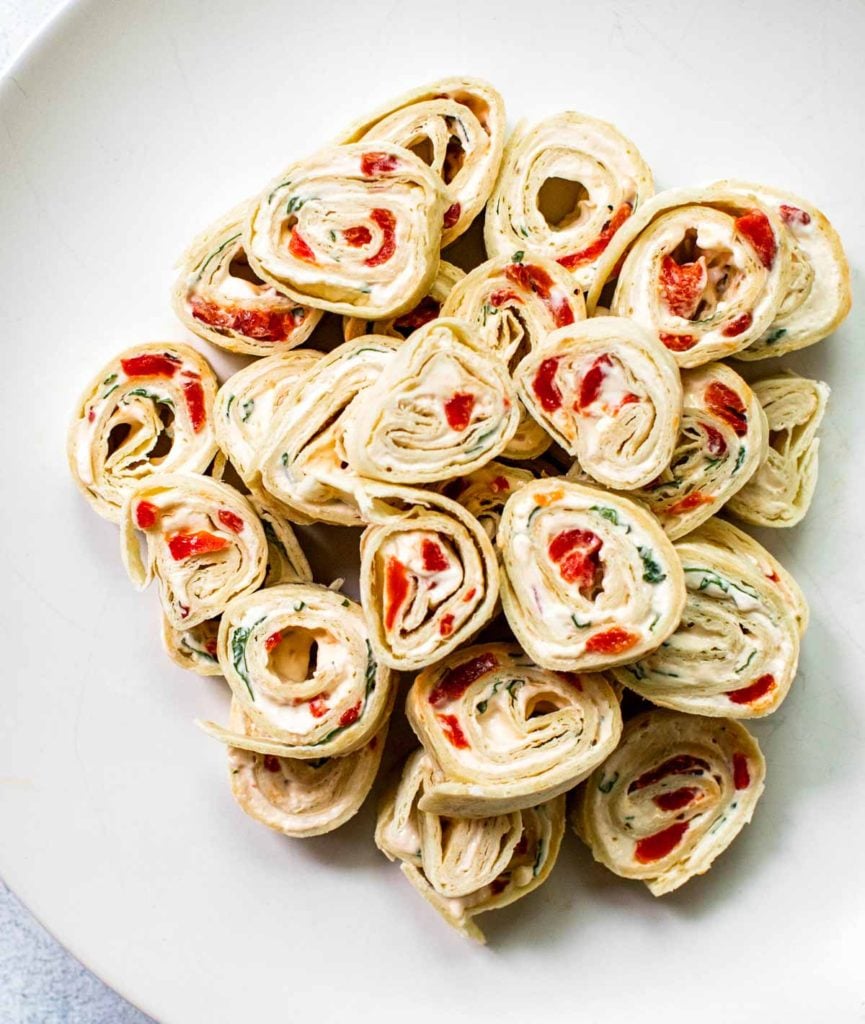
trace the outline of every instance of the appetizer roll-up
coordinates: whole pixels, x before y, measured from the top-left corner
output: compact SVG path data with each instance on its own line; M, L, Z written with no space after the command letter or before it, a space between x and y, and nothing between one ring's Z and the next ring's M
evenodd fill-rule
M767 417L769 432L769 443L765 457L743 488L731 497L728 508L735 516L753 525L771 527L789 527L798 524L808 512L817 483L819 439L816 435L824 414L830 390L826 383L801 377L789 372L754 382L752 388Z
M850 276L849 266L839 236L823 213L809 202L793 194L763 185L727 180L717 183L718 188L756 196L762 205L777 211L789 239L791 250L791 272L786 291L771 326L736 357L743 360L754 360L778 356L812 345L831 334L847 316L851 303Z
M499 594L499 574L495 548L480 523L459 504L443 496L429 492L381 485L377 493L379 499L368 515L373 522L362 535L360 585L362 603L368 619L371 642L379 660L396 669L413 670L432 664L472 637L492 616Z
M581 468L607 487L625 490L647 485L669 465L681 426L682 388L679 371L670 353L639 325L619 317L600 317L557 330L520 362L514 376L522 400L536 421L579 461Z
M240 730L204 723L207 732L231 746L280 757L308 759L349 754L367 743L389 717L394 695L394 679L389 669L376 661L368 640L368 633L361 607L335 591L312 584L286 584L265 589L232 602L222 616L218 641L218 660L241 711L250 723Z
M257 467L264 490L282 505L314 520L340 525L358 526L364 522L355 498L359 478L348 463L345 451L345 427L353 401L362 394L361 403L368 403L368 392L394 357L398 344L394 339L370 336L340 345L317 363L287 395L279 414L269 428L267 443L259 450Z
M102 517L120 523L124 502L132 490L155 472L204 472L216 452L212 409L218 381L209 365L192 347L172 342L142 344L124 351L101 370L81 396L69 431L67 450L71 474L86 499Z
M785 602L796 620L800 638L805 634L809 619L809 608L804 593L795 579L773 555L746 532L718 517L713 516L687 536L689 541L709 543L733 555L747 559L760 574L777 586Z
M534 474L525 469L493 461L467 475L454 478L441 484L435 485L434 489L457 502L478 520L491 540L495 542L502 511L507 500L514 491L535 479Z
M373 320L394 316L413 308L429 289L438 268L443 213L447 205L443 186L433 172L413 153L387 142L331 147L291 166L253 203L244 243L253 272L295 301L341 314Z
M438 267L438 271L427 294L418 303L415 307L397 317L374 321L365 320L355 317L343 317L343 335L345 340L349 341L368 334L398 338L403 340L416 330L438 317L451 290L465 275L461 269L441 260Z
M324 834L335 830L355 815L368 795L376 776L384 749L387 727L387 721L367 743L343 757L319 757L312 759L289 758L236 747L228 747L228 761L232 795L246 814L272 829L291 837L302 838ZM254 735L254 728L237 701L232 700L230 726L237 734Z
M158 581L163 610L171 628L187 630L219 615L233 598L250 593L262 583L266 572L267 542L259 518L246 498L228 485L196 474L155 474L129 494L123 512L121 543L122 558L132 581L141 590L155 577ZM146 546L146 556L142 557L141 538Z
M473 78L451 77L409 92L355 123L339 138L339 142L364 142L369 147L376 140L388 140L416 153L442 181L447 195L447 204L443 214L442 246L449 245L465 231L486 203L500 166L504 142L505 110L501 95L487 82Z
M558 673L538 667L516 645L486 644L462 649L418 674L406 700L407 717L435 766L419 805L422 810L458 817L478 817L511 812L546 801L576 786L614 749L622 730L618 699L601 674Z
M643 881L655 897L671 892L695 876L705 873L749 821L764 787L765 762L756 740L737 722L652 710L627 721L619 747L582 787L574 814L574 828L591 850L594 858L619 876Z
M506 502L497 540L502 554L502 604L509 623L519 643L535 663L560 672L600 670L634 660L659 646L677 627L685 600L685 587L681 567L674 548L653 516L626 498L553 477L524 485Z
M614 670L621 683L658 705L693 714L732 718L765 717L782 703L795 676L799 651L799 630L793 611L778 585L755 567L749 555L733 553L704 540L688 538L675 544L686 580L687 598L679 627L659 648L635 662Z
M222 674L217 655L217 640L219 625L219 617L208 619L188 629L177 629L164 613L162 619L162 640L165 651L178 666L202 676L216 676Z
M258 484L258 474L254 468L258 454L270 436L271 428L288 395L305 375L316 366L323 354L317 351L305 349L271 356L253 362L228 378L218 391L214 406L214 421L218 444L247 486Z
M307 339L321 318L321 311L299 304L257 276L250 266L245 253L243 234L250 204L242 204L208 229L194 241L179 262L179 274L172 296L175 311L185 326L204 339L229 351L245 354L266 356L295 347Z
M790 241L778 214L753 196L715 187L707 189L673 189L655 196L623 228L604 255L586 304L592 314L605 282L621 264L611 307L612 314L633 318L655 336L671 351L680 367L692 367L739 352L761 337L774 321L788 285L790 273Z
M631 493L654 513L672 540L682 537L719 510L752 476L766 456L769 434L765 414L756 396L743 379L725 364L714 363L682 374L683 402L681 428L671 462L651 483Z
M417 330L397 351L377 380L351 409L344 440L349 463L363 477L395 483L430 483L470 473L501 453L515 433L519 420L518 398L504 364L484 351L471 327L454 319L438 319Z
M487 253L491 258L524 249L559 262L571 274L574 284L584 291L590 286L600 257L622 226L654 192L651 172L634 144L609 123L582 114L567 112L550 117L530 128L520 125L508 141L499 177L487 206L484 237Z
M523 250L485 262L474 270L455 286L442 310L443 315L457 318L472 325L485 349L499 356L512 372L522 357L535 349L550 332L586 318L582 293L576 292L569 274L551 260L535 255L527 258ZM512 459L530 459L538 456L549 446L550 438L528 415L521 402L520 426L503 454Z
M507 905L535 890L547 878L557 858L564 827L564 796L524 810L472 819L446 818L420 809L433 768L428 756L420 749L408 757L399 780L387 792L380 806L375 836L376 844L390 860L399 860L405 876L451 926L479 943L486 939L473 919L478 914Z

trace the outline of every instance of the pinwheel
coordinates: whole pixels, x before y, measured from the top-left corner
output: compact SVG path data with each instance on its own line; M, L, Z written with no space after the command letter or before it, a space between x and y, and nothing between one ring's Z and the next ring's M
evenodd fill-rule
M599 259L623 225L654 192L651 172L634 144L609 123L582 114L567 112L550 117L531 128L519 127L508 141L499 178L487 206L484 237L489 257L526 250L558 261L571 275L576 286L585 291L592 283Z
M384 748L387 726L386 722L371 739L352 753L339 757L321 757L303 760L277 756L237 747L228 747L228 761L232 794L246 814L272 829L291 837L302 838L324 834L335 830L355 815L368 795L376 776ZM232 700L230 727L239 734L254 735L255 730L238 701Z
M603 256L586 302L592 315L605 282L620 268L611 307L612 314L631 317L664 343L681 367L692 367L739 352L758 340L774 321L787 289L791 272L790 240L776 211L762 205L756 196L716 186L706 189L673 189L653 197L620 231Z
M577 459L581 468L602 484L615 489L631 489L648 484L666 469L673 454L681 423L682 387L678 367L669 352L639 325L618 317L600 317L557 330L520 362L514 376L522 400L538 423Z
M369 626L371 643L378 659L396 669L415 670L441 659L475 634L491 618L499 595L499 574L495 548L480 523L458 503L431 492L369 483L367 491L369 525L361 539L360 593Z
M495 542L502 511L507 500L514 491L535 479L534 474L526 469L514 467L492 460L484 466L463 477L457 477L432 487L461 505L478 520L491 540Z
M851 304L850 271L840 238L824 214L810 203L793 194L763 185L727 180L718 183L718 188L756 196L762 206L772 209L779 215L790 243L791 272L786 291L772 324L744 350L736 355L739 360L755 360L783 355L814 344L831 334L847 316Z
M687 597L679 626L663 645L639 660L613 670L620 682L658 705L685 712L715 717L740 718L762 717L777 709L787 694L796 672L799 650L799 628L793 611L777 583L757 568L748 554L737 554L703 539L686 538L675 545L686 579Z
M671 539L681 538L716 512L749 480L766 457L769 435L765 414L756 396L743 379L725 364L715 363L682 373L683 391L682 425L670 465L653 481L631 495L647 505L660 521Z
M115 522L121 522L123 505L130 492L155 472L204 472L217 450L211 411L218 383L209 365L192 347L172 342L141 344L126 350L105 366L86 389L78 403L68 434L67 453L72 477L87 500L101 516Z
M503 363L484 352L472 331L460 321L441 318L419 329L400 347L376 381L350 411L344 439L349 464L362 476L394 483L430 483L469 473L503 452L520 422L517 396Z
M430 287L438 267L443 214L447 205L443 184L414 153L386 142L378 141L329 148L289 167L253 204L243 242L253 273L296 302L346 315L373 320L396 316L413 308Z
M623 497L555 478L527 483L507 500L497 537L502 559L502 604L508 621L519 643L535 663L549 669L576 672L600 670L634 660L658 646L676 629L686 597L681 567L672 545L652 515Z
M472 819L441 818L438 814L420 810L433 767L426 754L419 750L408 757L399 780L390 789L381 803L375 835L376 844L390 860L400 860L404 875L453 928L481 943L486 938L472 918L484 912L508 905L533 891L546 880L557 858L564 829L564 796L512 813Z
M217 651L220 665L242 713L250 722L241 730L204 723L207 732L231 746L280 757L306 760L350 754L369 742L388 718L394 699L394 682L390 670L377 662L371 649L361 607L339 593L317 585L297 583L267 588L230 602L221 619Z
M295 302L256 275L249 265L243 242L243 230L249 214L249 204L245 202L209 228L193 242L179 262L179 274L172 296L175 311L185 326L204 339L232 352L264 356L293 348L307 339L321 318L321 311Z
M728 506L733 515L753 525L771 527L790 527L800 522L808 512L817 483L819 438L815 436L824 415L830 388L822 382L798 376L789 372L760 380L753 384L753 390L767 417L769 432L769 445L764 459L744 487L731 498Z
M652 709L626 722L620 745L582 788L574 816L575 829L599 862L621 877L642 880L655 896L665 895L707 870L750 820L764 787L765 763L757 742L740 723Z
M123 510L121 545L122 558L132 581L141 590L155 577L158 581L164 614L173 630L187 630L219 615L233 598L250 593L260 585L266 573L267 546L264 532L255 511L244 496L228 485L196 474L155 474L130 493ZM146 557L142 557L139 534L146 545Z
M219 625L219 617L208 619L188 629L175 627L164 613L162 619L162 640L165 651L178 666L202 676L217 676L223 674L217 659L217 640Z
M538 667L514 644L487 644L461 649L418 674L407 696L406 713L434 766L420 803L421 810L458 817L480 817L528 808L566 792L587 776L615 747L621 732L621 716L617 697L601 674L558 673Z
M282 506L310 519L340 525L362 525L363 519L356 503L357 475L347 462L344 439L345 425L353 400L361 393L366 404L368 391L394 357L398 344L394 339L369 336L341 345L318 362L289 394L279 415L268 429L268 440L260 450L255 465L259 472L263 489Z
M412 91L386 104L372 114L362 118L339 137L339 143L364 141L368 147L380 139L396 143L416 153L442 181L447 194L447 205L443 215L442 246L449 245L466 230L485 204L498 172L504 143L505 113L502 97L491 85L479 79L451 77Z
M526 352L533 351L550 332L585 318L585 308L581 293L575 291L570 275L554 262L536 255L527 258L524 251L490 260L475 269L453 288L442 310L442 315L458 318L472 325L485 349L499 356L512 372ZM504 454L511 459L529 459L541 454L550 445L550 437L527 414L522 405L520 423Z
M349 341L367 334L405 339L414 331L440 315L444 303L452 289L465 275L461 269L441 259L437 273L427 293L414 308L395 318L376 321L369 321L354 317L344 317L343 322L343 335L345 340Z

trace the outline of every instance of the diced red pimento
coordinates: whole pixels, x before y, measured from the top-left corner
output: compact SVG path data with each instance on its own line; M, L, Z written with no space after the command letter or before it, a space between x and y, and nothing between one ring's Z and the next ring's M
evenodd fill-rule
M596 359L582 378L578 403L579 408L585 408L594 403L600 394L605 379L613 365L612 360L609 355L604 354Z
M368 152L361 155L360 165L361 173L365 176L372 176L383 173L387 173L396 169L399 163L398 159L395 155L384 152Z
M721 432L709 424L704 423L700 423L700 427L705 433L707 437L706 447L709 453L718 458L727 452L727 445Z
M330 710L325 699L328 694L322 694L309 701L309 708L310 712L314 718L321 718ZM356 721L356 717L351 720ZM341 719L339 724L343 724ZM344 713L348 714L349 712Z
M440 723L446 738L456 749L467 749L469 744L456 716L452 714L437 714L436 717Z
M658 832L637 841L634 853L635 858L639 863L648 864L664 858L678 846L689 826L689 822L677 822Z
M576 528L560 532L549 542L548 553L551 560L558 565L560 575L565 582L576 585L585 596L591 596L592 591L601 583L603 576L600 560L602 541L596 534L591 531Z
M365 226L355 226L344 229L342 233L348 245L355 247L360 247L370 243L372 236L370 230Z
M769 573L766 573L766 577L770 580L775 583L780 583L780 578L777 572L773 570Z
M359 700L355 705L348 709L340 716L338 724L341 728L345 728L357 722L361 712L362 704Z
M695 262L680 264L669 254L665 254L661 263L659 282L665 305L671 314L688 319L693 319L697 311L708 280L707 269L703 258Z
M746 755L740 752L736 752L733 756L733 774L734 786L736 790L741 790L747 788L750 784L750 775L748 765L748 761Z
M385 604L385 626L387 630L391 630L395 624L397 615L409 592L409 582L408 571L405 565L395 558L391 557L387 560L385 590L386 597Z
M474 598L476 593L476 589L472 586L466 593L463 599L463 603L469 603Z
M777 687L773 674L764 674L748 686L727 692L726 695L730 701L736 704L751 704L761 699Z
M453 633L454 621L454 614L447 613L442 618L440 622L440 635L443 637L448 637Z
M220 509L217 513L217 518L221 524L231 531L237 534L241 533L244 528L244 521L241 517L227 509Z
M644 773L630 783L627 790L629 794L655 784L661 781L670 775L694 775L699 776L711 769L708 762L693 755L681 754L672 757Z
M558 357L550 357L542 361L532 383L533 389L544 411L553 412L562 406L562 396L556 383L555 378L560 360Z
M594 634L586 641L585 652L590 653L619 654L632 648L640 639L639 635L630 632L621 627L613 627L607 630Z
M737 392L725 384L719 381L714 381L705 389L704 400L709 410L720 419L729 424L733 429L737 436L743 436L747 433L748 421L745 403Z
M267 636L265 643L265 651L270 652L281 644L283 637L281 631L277 631Z
M510 482L503 476L495 476L489 483L489 487L492 492L498 494L506 492L510 490Z
M197 297L188 299L192 317L212 327L222 330L230 330L256 340L277 342L286 340L305 318L305 312L300 306L286 312L244 309L239 307L223 307L211 302L207 302Z
M428 699L429 703L434 706L440 706L451 701L459 699L466 691L471 684L498 667L498 659L493 653L484 653L453 667L444 673L430 693Z
M661 793L653 797L653 801L658 808L667 811L677 811L689 805L698 796L700 791L696 788L692 787L682 787L675 790Z
M94 422L95 418L95 410L93 407L89 407L87 414L87 419L90 423Z
M660 332L659 337L661 342L669 350L673 352L683 352L688 351L698 344L699 339L692 335L680 335L664 332Z
M511 263L504 268L504 274L511 282L538 295L552 314L556 327L566 326L574 322L574 316L566 297L562 295L554 297L552 293L555 283L546 270L534 264L518 263Z
M736 318L724 327L721 332L724 337L735 337L740 335L750 328L753 322L753 318L751 312L745 312Z
M214 637L205 642L203 646L206 652L210 655L215 657L217 654L217 641Z
M182 387L191 423L194 433L200 433L206 422L206 415L204 391L200 379L197 375L190 374L188 379L184 380Z
M767 269L771 269L777 252L777 244L771 223L763 210L753 209L736 218L735 226L738 231L749 243L756 253L760 261Z
M441 572L448 569L449 563L441 546L437 543L427 538L424 538L421 546L421 551L424 570L428 572Z
M804 226L810 224L812 218L810 214L800 208L786 204L779 205L779 213L784 223L791 226L796 224Z
M396 223L396 218L390 210L382 208L376 208L371 211L370 218L379 228L382 233L382 242L377 252L368 257L364 262L366 266L371 267L378 266L388 261L393 255L396 249L395 233Z
M666 508L665 513L669 515L676 515L693 510L707 504L711 504L715 499L710 495L704 494L699 491L693 491Z
M315 263L316 261L314 252L302 236L296 227L292 229L289 244L289 253L296 258L306 262Z
M595 240L582 250L560 258L556 261L568 270L572 270L596 260L603 254L615 234L631 215L633 211L632 204L626 202L617 209L609 221L604 224L601 232Z
M137 356L121 359L121 366L124 372L128 377L147 376L152 376L172 378L183 363L179 358L168 353L158 354L149 353Z
M265 770L274 773L280 771L281 768L280 759L274 755L268 754L263 755L263 763Z
M475 396L469 393L456 393L444 403L445 416L451 429L460 432L466 430L470 423L473 409L476 401Z
M507 289L498 289L489 295L489 302L493 307L498 308L509 302L515 302L519 303L523 300L514 291Z
M425 296L414 308L396 319L393 325L400 333L413 331L438 317L441 309L441 304L431 296Z
M158 507L148 501L142 500L137 503L135 511L135 517L136 525L141 529L148 529L153 527L156 523L159 517L159 511Z
M196 531L194 532L179 532L168 539L168 547L172 558L176 561L181 561L193 556L217 552L229 548L229 543L226 539L204 531Z
M454 202L445 212L443 218L443 227L446 229L452 228L459 221L461 214L461 204L458 202Z

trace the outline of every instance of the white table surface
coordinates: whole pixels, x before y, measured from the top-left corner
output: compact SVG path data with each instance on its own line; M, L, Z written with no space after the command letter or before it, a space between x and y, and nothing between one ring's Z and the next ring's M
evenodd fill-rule
M48 934L0 881L0 1023L5 1024L148 1024L150 1018L139 1012L85 969ZM64 4L64 0L0 0L0 75L30 37Z

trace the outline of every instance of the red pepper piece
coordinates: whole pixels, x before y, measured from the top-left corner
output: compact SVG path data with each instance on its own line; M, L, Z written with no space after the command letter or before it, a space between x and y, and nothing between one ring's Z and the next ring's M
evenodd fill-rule
M700 426L707 436L707 451L714 456L718 457L726 453L727 449L727 445L720 431L706 423L701 423Z
M326 694L322 694L309 701L309 708L310 712L314 718L321 718L328 712L329 708L325 700ZM344 724L341 719L339 724ZM352 720L356 721L356 717Z
M395 155L384 152L368 152L361 156L360 166L361 172L364 176L372 176L379 174L387 173L396 169L399 163L398 159Z
M566 299L562 297L554 299L552 295L552 290L555 284L552 278L543 268L533 264L517 263L511 263L504 268L504 274L511 282L539 296L552 314L556 327L563 327L574 322L573 313Z
M469 393L456 393L446 401L444 406L446 419L451 429L461 432L467 429L471 421L472 412L476 401L475 396Z
M691 803L699 793L699 790L693 787L683 787L678 789L656 795L653 800L656 806L665 811L676 811L681 809Z
M712 496L704 494L698 491L694 491L687 495L667 507L666 514L671 515L677 515L687 511L691 511L703 505L712 503L714 499Z
M443 218L443 226L446 230L452 227L458 222L461 215L461 204L458 202L454 202L445 212Z
M737 752L733 756L733 775L735 790L741 790L747 788L750 784L750 776L747 758L743 753Z
M772 674L764 674L750 685L726 693L730 701L737 704L750 704L762 698L776 687L776 683Z
M639 636L619 627L613 627L607 630L592 635L586 643L585 648L586 652L593 653L618 654L630 649L640 640Z
M241 533L244 528L244 522L242 518L229 510L225 509L220 509L217 513L217 517L221 524L233 532L237 534Z
M380 265L388 261L393 255L396 249L395 233L396 219L392 212L386 209L377 208L371 211L370 218L380 229L383 235L381 245L377 252L367 258L364 262L366 266L373 267Z
M431 296L425 296L414 308L396 319L392 326L401 333L408 333L422 326L438 317L441 309L441 304Z
M289 244L289 252L296 258L306 262L315 263L316 261L314 252L302 236L296 227L292 229Z
M493 307L498 308L508 302L521 302L520 297L513 291L506 289L498 289L489 295L489 302Z
M709 410L717 417L731 426L738 437L747 434L748 424L746 408L744 401L736 391L719 381L713 381L706 389L704 393L704 399Z
M491 491L497 494L506 492L510 490L510 482L503 476L497 476L490 481L489 486Z
M562 396L555 382L555 378L560 359L556 357L550 357L541 362L532 384L535 393L544 411L551 413L562 406Z
M582 379L580 389L579 408L585 408L596 401L600 393L604 380L613 364L611 358L606 354L597 358Z
M347 727L353 724L359 719L362 707L362 703L360 701L344 712L339 719L339 726L343 728Z
M771 223L763 210L753 209L736 218L735 226L738 231L751 245L763 265L768 269L772 268L777 250L777 245Z
M499 663L497 657L491 653L485 653L475 657L446 671L429 694L428 701L432 706L440 706L450 701L457 700L464 694L471 684L498 667Z
M437 714L436 716L448 741L457 749L467 749L469 744L456 716L452 714Z
M663 830L639 840L636 844L634 858L640 863L647 864L661 859L668 855L680 842L689 826L689 822L676 822Z
M237 307L222 307L193 296L189 301L192 317L210 326L233 331L253 339L265 341L282 341L287 339L305 318L305 312L299 307L292 311L284 312L245 309Z
M785 224L790 225L798 224L803 226L808 225L811 221L811 215L805 211L797 207L786 204L780 204L779 211L782 219Z
M444 637L450 636L453 632L454 618L453 614L447 613L442 618L440 622L440 635Z
M691 335L679 335L663 332L659 334L660 340L668 350L675 352L682 352L690 350L698 344L698 338Z
M158 507L149 502L143 500L138 502L135 511L135 518L136 524L141 530L152 528L156 523L159 517L159 511Z
M601 583L602 575L599 557L603 542L597 535L590 531L579 529L570 529L557 534L548 544L548 553L551 560L558 565L560 574L565 582L577 585L581 592L589 593Z
M722 335L726 337L735 337L743 333L750 328L753 322L753 318L751 312L745 312L725 326L722 330Z
M265 641L265 650L269 652L275 649L282 641L283 637L281 631L276 631L268 636Z
M662 258L659 281L664 301L671 314L693 320L707 283L708 277L704 260L680 264L668 253Z
M124 372L128 377L145 376L152 376L172 378L183 363L179 358L167 353L162 354L145 354L129 358L121 359L121 366Z
M575 253L560 258L556 261L568 270L572 270L580 266L594 261L600 257L608 246L614 235L630 216L633 211L632 203L624 203L604 225L598 237L584 249Z
M476 592L476 588L470 588L465 595L463 599L463 603L469 603L475 596Z
M183 382L182 388L194 433L199 433L203 428L206 422L206 415L204 391L200 379L196 376L191 376Z
M630 783L627 790L629 794L655 784L670 775L694 775L698 776L710 771L710 766L708 762L692 755L683 754L673 756L654 768L649 770Z
M385 626L387 630L391 630L395 623L397 615L408 594L409 588L408 572L406 566L395 558L389 558L386 567L386 579Z
M445 570L449 567L449 563L440 545L435 542L425 538L422 542L421 550L424 569L429 572L440 572Z
M372 236L370 230L364 225L346 228L342 232L346 242L353 247L360 247L370 243Z
M170 554L175 561L181 561L192 556L217 552L229 547L229 542L225 539L204 531L195 532L179 532L168 539L168 546Z

